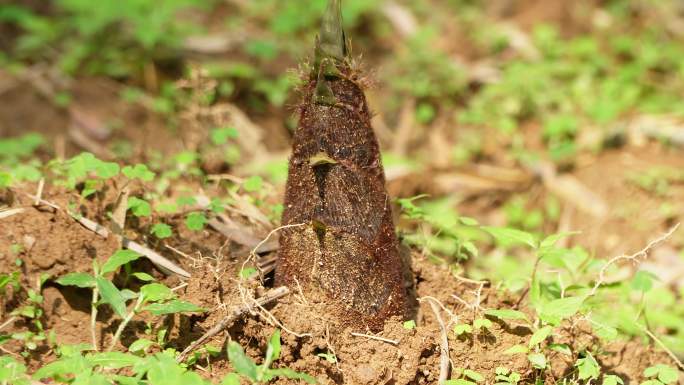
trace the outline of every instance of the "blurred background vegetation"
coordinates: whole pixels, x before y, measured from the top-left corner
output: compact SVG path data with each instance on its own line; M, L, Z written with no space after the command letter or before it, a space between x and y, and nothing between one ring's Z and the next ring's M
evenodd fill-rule
M684 142L684 1L678 0L347 0L343 2L344 19L354 50L374 86L367 90L392 195L406 199L425 192L430 198L400 201L409 219L422 219L424 231L408 234L403 239L436 258L464 259L476 253L468 240L474 237L455 220L455 211L491 224L511 226L538 233L584 229L571 255L573 269L579 269L587 255L599 257L638 250L649 239L682 220L684 175L682 153ZM326 0L57 0L47 1L21 0L0 4L0 159L5 173L15 181L40 179L39 162L31 157L39 149L38 158L66 157L85 150L108 159L139 159L159 171L167 161L180 164L180 172L196 175L230 173L246 177L258 175L280 190L284 182L291 135L296 126L297 86L310 53ZM649 268L663 279L647 307L642 297L635 311L651 306L650 321L662 327L669 346L684 346L683 276L682 232ZM471 275L507 280L521 269L530 269L533 262L498 254L468 261ZM522 288L510 279L510 289Z

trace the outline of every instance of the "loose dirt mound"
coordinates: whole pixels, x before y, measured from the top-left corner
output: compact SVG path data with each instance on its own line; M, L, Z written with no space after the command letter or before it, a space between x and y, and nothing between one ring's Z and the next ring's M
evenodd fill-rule
M468 323L482 316L482 309L513 308L518 300L489 286L456 278L446 266L439 266L414 254L412 264L416 294L419 299L415 312L416 328L405 328L399 319L389 321L378 335L368 334L362 324L344 328L327 318L316 298L306 298L295 290L268 309L239 320L229 327L226 335L218 335L211 344L221 347L228 338L238 341L255 360L259 361L264 354L268 338L276 327L283 329L283 353L276 365L311 374L325 384L435 384L439 376L441 331L430 302L443 308L442 316L447 324ZM0 221L0 273L21 270L25 287L33 287L41 273L55 278L67 272L90 270L92 257L103 261L119 247L114 239L101 239L65 214L45 207L31 208L31 200L18 193L14 195L13 207L24 207L24 211ZM268 289L255 280L246 283L236 278L249 251L224 242L219 235L208 231L174 240L171 244L191 255L177 261L194 275L178 292L182 298L211 310L202 316L170 316L165 319L147 319L131 323L121 341L125 347L143 335L146 321L166 324L169 328L168 346L181 350L215 324L231 309L242 303L240 289L259 294ZM559 334L551 336L545 343L564 343L570 345L572 357L559 353L548 357L552 369L545 382L551 384L572 374L577 353L587 350L601 353L596 357L607 373L617 374L630 383L638 383L645 368L657 363L671 362L666 355L636 341L621 342L605 345L591 333L591 327L580 319L564 322ZM506 350L517 344L527 345L532 332L528 327L491 318L492 326L461 337L448 330L449 355L454 368L472 370L484 375L488 384L494 382L494 368L504 367L521 374L524 382L533 382L536 374L525 354L504 354ZM48 281L43 290L45 312L43 322L47 330L56 330L57 343L73 344L86 342L90 308L88 290L61 287ZM107 344L120 320L107 311L102 311L98 318L99 343ZM28 367L35 368L55 358L47 343L25 358ZM204 375L216 379L233 370L223 354L211 360L211 370ZM135 270L151 273L171 288L181 283L177 277L165 277L146 261L136 263ZM24 300L26 292L12 293L2 309L3 318ZM45 193L44 199L63 205L70 201L66 193ZM3 332L19 332L30 326L15 320ZM2 346L11 354L19 353L20 344ZM94 208L83 207L82 211L96 216ZM297 383L293 380L278 379L277 384ZM338 358L336 363L324 358L331 354ZM268 286L273 279L267 275L264 282ZM24 262L19 267L15 263L17 257ZM533 314L523 307L521 311Z

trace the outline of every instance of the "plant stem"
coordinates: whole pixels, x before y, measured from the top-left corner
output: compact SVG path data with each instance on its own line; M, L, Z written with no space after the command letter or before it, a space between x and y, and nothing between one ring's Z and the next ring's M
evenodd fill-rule
M116 346L119 340L124 329L134 316L138 313L144 302L144 299L142 295L140 295L137 301L135 307L131 311L122 321L115 333L108 351L112 351Z
M513 309L518 309L522 302L526 297L534 284L535 284L537 272L541 259L541 254L537 250L537 254L533 269L531 276L530 283L524 290L520 296Z
M90 321L92 345L95 351L99 351L97 340L96 325L96 319L98 312L97 307L97 303L99 299L99 292L96 286L93 289L91 307L91 323Z

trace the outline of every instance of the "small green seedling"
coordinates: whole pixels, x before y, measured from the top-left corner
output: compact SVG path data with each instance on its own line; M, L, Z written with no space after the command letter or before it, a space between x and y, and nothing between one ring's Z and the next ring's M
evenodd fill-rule
M483 375L473 370L467 369L456 369L451 379L444 382L445 385L477 385L477 383L484 382L485 378Z
M229 139L234 139L238 137L238 132L236 128L232 127L222 127L216 128L211 130L210 134L210 138L213 144L218 146L223 145L228 143Z
M44 297L41 295L42 287L49 276L43 274L37 279L36 289L28 289L27 294L28 297L23 305L9 314L14 317L22 317L33 324L35 330L29 330L22 332L15 333L10 336L13 340L21 341L26 349L30 351L38 349L38 345L47 339L41 320L40 320L43 315L43 306ZM28 356L28 352L22 352L22 356ZM18 275L13 274L7 277L18 277ZM11 282L7 281L8 285Z
M410 320L403 322L403 328L407 330L412 330L416 328L416 322L413 320Z
M104 185L104 181L116 177L120 172L120 167L117 163L102 161L90 153L85 152L63 162L55 162L51 164L52 172L65 178L60 182L73 190L78 182L84 182L84 187L80 194L85 198L95 193Z
M473 330L472 326L469 324L458 324L454 326L453 330L456 335L456 336L460 336L468 334L472 334Z
M604 375L602 385L624 385L624 380L620 377L616 375Z
M163 239L171 237L173 234L172 228L168 225L163 223L158 223L154 225L153 225L150 232L156 237L159 239Z
M204 213L200 212L192 212L187 215L185 222L187 228L193 231L199 231L203 229L208 220Z
M146 165L142 164L137 164L133 166L125 166L121 171L127 178L132 179L140 179L138 180L149 182L153 180L156 174L150 170Z
M327 352L325 353L319 353L315 356L323 358L328 362L334 364L338 362L336 357L335 354Z
M280 330L277 329L271 337L269 341L263 363L259 366L249 357L245 353L242 347L236 341L230 341L227 348L229 360L236 372L250 381L254 384L265 383L279 377L302 380L310 384L316 384L316 379L304 373L300 373L288 368L271 368L271 364L280 357L281 346L280 337Z
M642 374L648 379L640 384L643 385L662 385L673 384L677 381L678 377L678 373L677 369L667 365L659 364L646 368Z
M486 318L478 318L473 321L473 326L475 330L489 331L492 327L493 325L492 321Z
M15 291L19 290L20 286L20 272L16 271L8 274L0 274L0 296L6 296L7 288L11 288Z
M582 381L589 381L596 380L600 376L601 372L600 366L596 360L591 353L587 351L583 355L583 357L577 359L575 366L578 370L578 379Z
M125 266L142 256L130 250L118 250L100 267L97 261L93 261L93 275L82 273L69 273L59 278L56 282L62 285L73 286L92 289L93 293L91 304L91 336L94 349L97 350L97 343L95 329L98 305L108 304L119 317L123 319L116 331L109 349L111 351L116 345L122 332L135 315L141 312L146 311L154 315L161 315L185 312L200 312L204 310L191 303L183 301L177 299L175 294L167 287L158 283L150 283L141 287L138 294L127 289L120 290L106 277L117 271L120 267ZM138 274L136 277L144 281L154 280L147 274ZM131 311L127 311L127 302L136 298L135 305Z
M495 370L496 375L495 378L496 382L495 385L517 385L521 379L521 375L519 373L511 371L510 369L503 367L497 367Z
M542 353L530 353L527 357L529 362L531 363L533 367L537 369L542 370L546 369L547 365L547 360L546 356Z

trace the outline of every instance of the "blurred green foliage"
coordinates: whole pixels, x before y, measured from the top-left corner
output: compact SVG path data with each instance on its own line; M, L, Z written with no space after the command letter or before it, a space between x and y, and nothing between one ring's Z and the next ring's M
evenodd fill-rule
M480 0L453 0L437 2L398 2L415 20L415 32L405 37L396 31L381 0L345 0L343 6L345 24L358 54L373 63L388 95L379 107L389 116L397 113L405 98L415 98L415 121L427 125L439 116L449 116L457 126L490 127L514 138L520 127L529 122L537 124L549 159L561 163L572 162L578 151L577 139L585 129L609 131L618 120L633 113L684 114L680 96L684 88L684 48L681 37L667 29L667 19L676 11L677 1L669 0L647 5L628 0L614 0L583 16L586 24L580 31L565 32L559 25L544 23L544 14L532 30L513 33L508 25L491 14L491 2ZM102 1L95 7L86 0L58 0L36 9L18 3L0 7L0 21L14 25L19 31L2 62L22 65L48 61L68 75L99 74L118 77L139 76L149 63L184 62L183 43L187 36L201 34L208 26L234 37L241 43L222 56L200 59L200 65L218 84L215 94L207 95L207 104L221 98L236 98L259 110L286 106L299 80L285 71L308 57L326 0L266 0L220 3L216 1L180 0L151 1L147 0ZM473 80L473 65L486 62L495 75L482 83ZM171 114L178 102L173 95L157 99L159 110ZM460 148L454 159L461 163L478 152ZM520 35L530 41L521 49ZM163 94L169 94L168 87L162 87Z
M192 8L208 8L213 1L181 0L152 1L148 0L110 0L98 1L96 5L88 0L56 0L43 6L39 11L20 5L0 5L0 21L11 23L17 26L22 32L13 44L12 53L17 59L32 62L46 61L55 63L58 69L68 74L84 73L123 77L138 69L150 60L175 57L173 50L179 48L184 36L198 29L198 25L191 24L178 15L180 11Z

